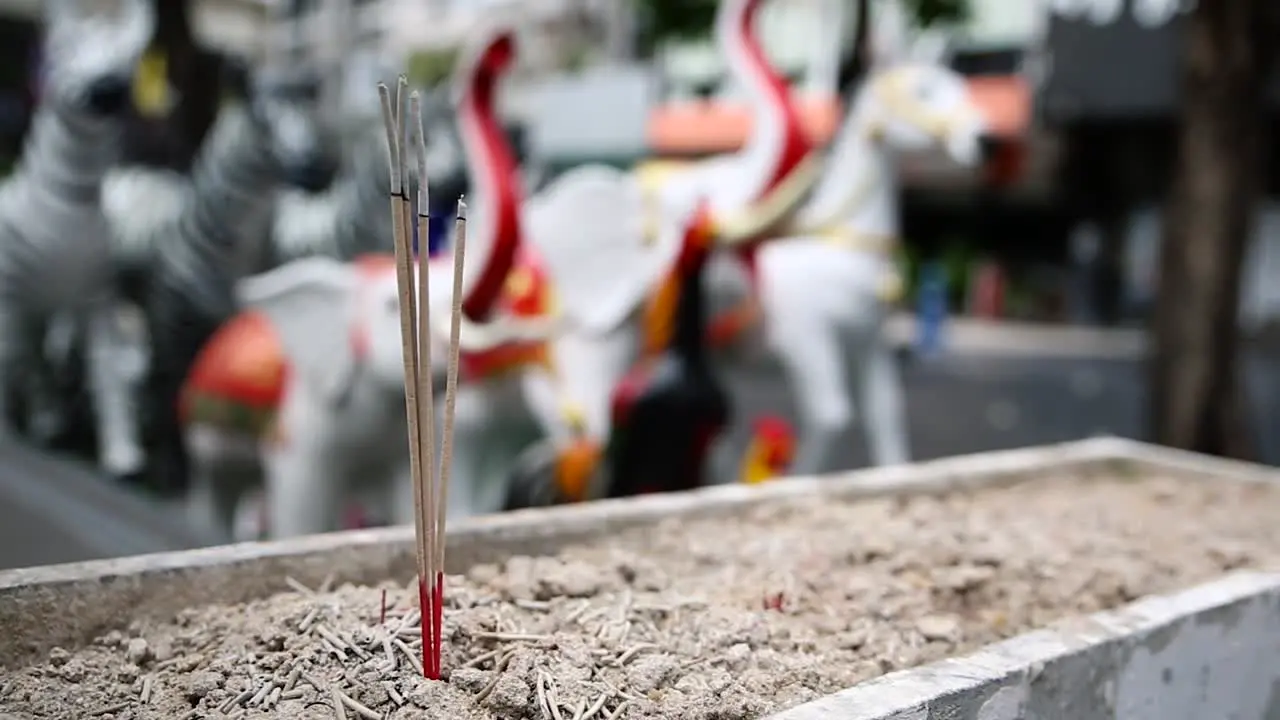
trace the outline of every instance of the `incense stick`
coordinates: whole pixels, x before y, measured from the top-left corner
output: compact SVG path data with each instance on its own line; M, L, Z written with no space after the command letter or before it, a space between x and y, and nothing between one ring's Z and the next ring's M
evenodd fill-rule
M455 223L455 250L451 299L449 355L446 373L445 416L442 443L438 506L440 539L437 548L438 555L436 559L439 569L444 570L444 521L452 463L454 439L454 421L460 359L460 335L464 257L465 253L467 208L464 198L460 198L457 204Z
M428 244L429 198L424 130L422 126L420 94L415 91L408 96L407 120L401 112L406 80L401 75L394 98L384 83L379 85L390 156L391 207L401 319L410 464L413 485L423 674L432 680L441 678L441 666L446 509L453 447L453 427L459 359L462 272L465 252L465 202L458 202L454 262L453 294L450 305L451 325L442 454L438 471L435 465L434 400ZM418 176L416 224L405 154L413 145ZM418 274L415 294L412 234L418 237L416 268Z
M435 555L427 545L428 535L423 526L426 519L425 495L423 486L417 389L418 375L417 311L414 294L411 259L412 248L405 216L407 200L401 109L402 77L393 100L385 83L378 86L386 128L390 161L390 204L400 304L400 319L404 368L410 468L413 488L414 518L420 607L423 617L427 617L432 606L425 591L425 579L434 575L428 565Z
M451 292L449 357L446 372L446 390L442 447L439 473L436 479L433 502L436 515L434 526L436 536L433 542L433 550L436 554L432 562L436 571L436 602L431 619L436 646L434 650L438 657L440 650L440 639L442 635L444 578L448 489L452 464L455 408L459 369L460 349L459 341L462 309L462 286L466 241L466 204L459 198L455 223L455 238L452 294Z
M429 215L429 192L427 178L427 160L419 93L415 90L410 96L409 122L413 133L418 177L417 210L418 261L417 265L419 302L422 306L418 315L418 339L420 366L418 377L419 423L422 465L425 481L423 509L426 515L423 521L428 556L426 560L426 594L430 608L423 611L424 618L432 618L441 612L441 590L438 580L443 568L435 561L440 554L436 546L441 540L437 499L438 472L435 465L434 391L433 387L432 332L430 320L429 249L427 243ZM440 674L440 633L434 622L423 622L424 669L428 677L438 678Z
M417 318L420 303L424 302L426 298L419 298L414 294L412 281L414 249L412 240L416 229L414 218L413 202L414 198L411 191L408 158L412 141L406 117L409 108L408 97L408 84L406 76L402 74L398 77L395 110L398 133L397 140L401 149L398 161L402 182L402 190L400 207L402 227L405 238L406 260L410 267L408 292L415 300L410 309L411 324L414 328L415 338L419 322ZM418 343L414 342L412 347L414 360L415 380L422 369ZM422 473L422 465L418 473Z
M410 122L412 99L405 104L408 87L407 77L401 73L397 82L397 139L402 149L399 159L403 190L400 207L405 263L410 267L405 276L408 296L417 300L411 303L407 321L412 330L411 349L415 371L412 380L414 387L406 391L414 396L414 404L408 405L410 445L417 450L417 470L412 469L416 512L415 527L421 534L417 543L423 556L418 579L420 608L424 617L433 617L438 611L435 558L433 520L435 516L432 504L435 471L432 466L434 438L423 425L424 412L429 416L433 409L430 405L423 406L422 382L430 382L430 366L424 365L421 350L422 342L429 343L430 335L422 332L423 326L429 326L430 312L428 295L414 292L412 256L415 250L411 238L418 234L409 182L408 150L413 144ZM422 656L424 675L430 679L440 679L439 642L433 634L434 625L424 623L422 627ZM419 263L419 288L424 281L423 268ZM418 257L422 256L422 238L418 237ZM418 177L419 188L426 184L426 177Z

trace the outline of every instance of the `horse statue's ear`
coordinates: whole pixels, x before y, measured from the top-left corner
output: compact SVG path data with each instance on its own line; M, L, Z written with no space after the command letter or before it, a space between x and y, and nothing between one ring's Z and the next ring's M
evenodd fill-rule
M896 64L904 60L908 50L909 22L906 12L899 1L873 3L870 8L869 47L868 56L872 67L882 68Z
M936 30L922 30L912 39L910 59L921 64L932 65L949 66L951 59L951 46L946 35Z

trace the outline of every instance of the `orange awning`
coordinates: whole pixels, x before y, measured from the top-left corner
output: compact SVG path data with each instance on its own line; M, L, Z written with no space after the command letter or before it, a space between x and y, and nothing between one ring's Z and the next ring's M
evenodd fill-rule
M650 115L647 131L649 149L656 155L691 155L736 151L745 141L751 129L750 111L743 104L712 101L675 102L655 108ZM1031 118L1031 91L1025 79L1018 75L978 76L967 79L972 97L987 119L991 134L1004 137L1019 137L1027 131ZM839 99L834 96L810 96L799 100L801 117L816 144L826 144L834 134L842 115Z
M749 110L742 104L711 101L694 101L668 104L654 109L650 115L647 132L649 149L658 155L678 155L729 152L739 149L749 134L752 120ZM835 97L802 98L799 103L802 119L815 142L825 144L836 128L840 115L839 103Z
M1025 135L1031 122L1031 90L1026 80L1018 75L1005 75L1003 76L976 76L968 79L969 90L972 98L986 118L991 135L1014 138Z

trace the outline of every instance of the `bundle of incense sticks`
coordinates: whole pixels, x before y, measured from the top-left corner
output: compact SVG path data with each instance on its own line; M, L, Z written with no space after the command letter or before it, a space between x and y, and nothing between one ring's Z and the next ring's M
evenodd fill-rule
M378 84L390 156L390 203L400 301L408 434L415 509L415 528L424 675L431 679L440 679L447 490L452 458L454 412L458 374L462 268L465 249L465 204L459 200L456 224L452 293L450 305L451 322L442 447L439 467L435 462L435 442L428 256L428 196L425 139L423 133L420 96L416 91L409 95L408 119L404 117L403 99L408 85L405 76L399 78L394 96L385 84ZM409 147L415 150L418 185L415 211L406 158ZM414 259L413 237L419 240L416 265Z

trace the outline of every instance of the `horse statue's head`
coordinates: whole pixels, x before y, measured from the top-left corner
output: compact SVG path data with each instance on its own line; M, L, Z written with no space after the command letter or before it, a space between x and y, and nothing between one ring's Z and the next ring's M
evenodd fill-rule
M940 148L954 161L965 166L975 166L981 159L982 138L986 130L986 122L971 95L964 77L947 66L948 49L945 37L938 33L919 31L909 38L905 22L898 13L890 11L895 5L884 5L886 11L872 35L872 65L849 114L877 139L892 149L906 152Z

